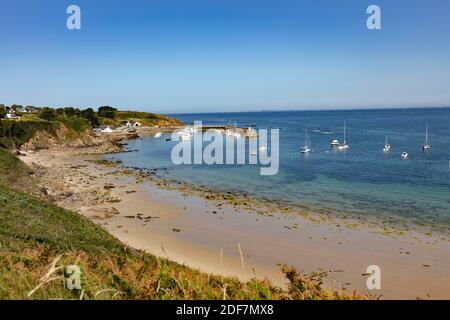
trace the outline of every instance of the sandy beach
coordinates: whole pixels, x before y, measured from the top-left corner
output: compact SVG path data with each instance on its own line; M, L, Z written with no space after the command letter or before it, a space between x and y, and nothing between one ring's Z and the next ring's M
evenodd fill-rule
M236 276L243 280L254 277L267 278L282 287L285 283L277 263L287 263L306 273L324 271L330 271L326 285L338 289L356 290L376 295L382 295L382 299L450 299L450 241L445 235L427 234L418 231L400 232L360 221L327 217L301 212L275 205L271 205L253 200L201 191L157 178L152 174L129 169L117 164L101 160L101 155L104 151L93 147L82 149L55 149L27 152L20 158L34 169L49 197L61 206L74 210L88 217L128 245L210 273ZM382 289L369 291L366 286L366 268L371 265L378 265L382 272Z

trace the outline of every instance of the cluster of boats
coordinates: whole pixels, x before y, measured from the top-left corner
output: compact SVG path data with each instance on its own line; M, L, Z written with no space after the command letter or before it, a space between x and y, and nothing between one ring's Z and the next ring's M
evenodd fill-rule
M336 139L332 140L331 144L330 144L332 148L341 151L346 151L350 148L347 139L347 131L346 124L344 121L344 140L342 144ZM310 142L308 133L308 129L305 129L305 142L304 146L300 148L300 153L307 154L313 152ZM426 133L425 142L422 148L424 152L430 151L431 147L428 138L428 122L426 125ZM385 145L382 149L384 153L389 153L391 150L391 145L388 143L388 139L386 135ZM405 151L401 153L401 159L407 159L410 155Z
M216 134L222 134L233 138L252 137L257 137L258 135L256 130L250 127L247 129L239 129L235 124L234 126L226 129L210 129L210 131ZM180 130L176 131L177 141L188 141L192 140L195 132L203 129L201 127L191 126L187 126ZM154 138L159 138L162 136L162 132L157 132L154 136ZM172 140L171 138L166 140Z

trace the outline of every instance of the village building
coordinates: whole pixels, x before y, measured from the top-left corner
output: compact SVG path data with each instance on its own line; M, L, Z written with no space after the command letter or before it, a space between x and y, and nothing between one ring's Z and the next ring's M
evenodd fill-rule
M18 117L15 111L10 107L6 107L6 114L5 118L10 119L20 119L19 115Z
M140 127L143 125L140 122L129 120L126 124L125 126L128 127Z

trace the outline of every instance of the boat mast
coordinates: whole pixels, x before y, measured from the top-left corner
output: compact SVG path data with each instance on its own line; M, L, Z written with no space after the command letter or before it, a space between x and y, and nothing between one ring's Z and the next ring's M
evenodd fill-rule
M346 122L344 122L344 145L348 144L347 143L347 133L346 126Z
M428 144L428 122L426 122L426 142L424 143Z
M305 128L305 146L309 147L309 143L308 130L309 129Z

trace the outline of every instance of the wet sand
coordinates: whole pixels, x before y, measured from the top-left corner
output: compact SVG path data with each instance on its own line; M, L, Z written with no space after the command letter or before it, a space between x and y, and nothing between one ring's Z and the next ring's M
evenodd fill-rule
M278 263L287 263L306 273L326 270L331 272L325 285L339 289L356 290L382 296L386 299L450 299L450 243L447 238L439 235L428 235L415 231L383 234L383 227L377 228L370 224L358 223L335 219L315 219L287 212L275 212L261 203L257 211L250 206L234 205L222 199L206 199L202 195L184 188L171 188L115 165L101 164L97 155L81 155L76 151L60 149L30 152L21 159L39 170L42 183L58 204L77 211L99 224L126 244L210 273L238 276L242 281L253 277L267 278L279 285L285 285L285 281L279 271ZM378 265L382 271L381 290L368 290L366 286L366 268L371 265Z

